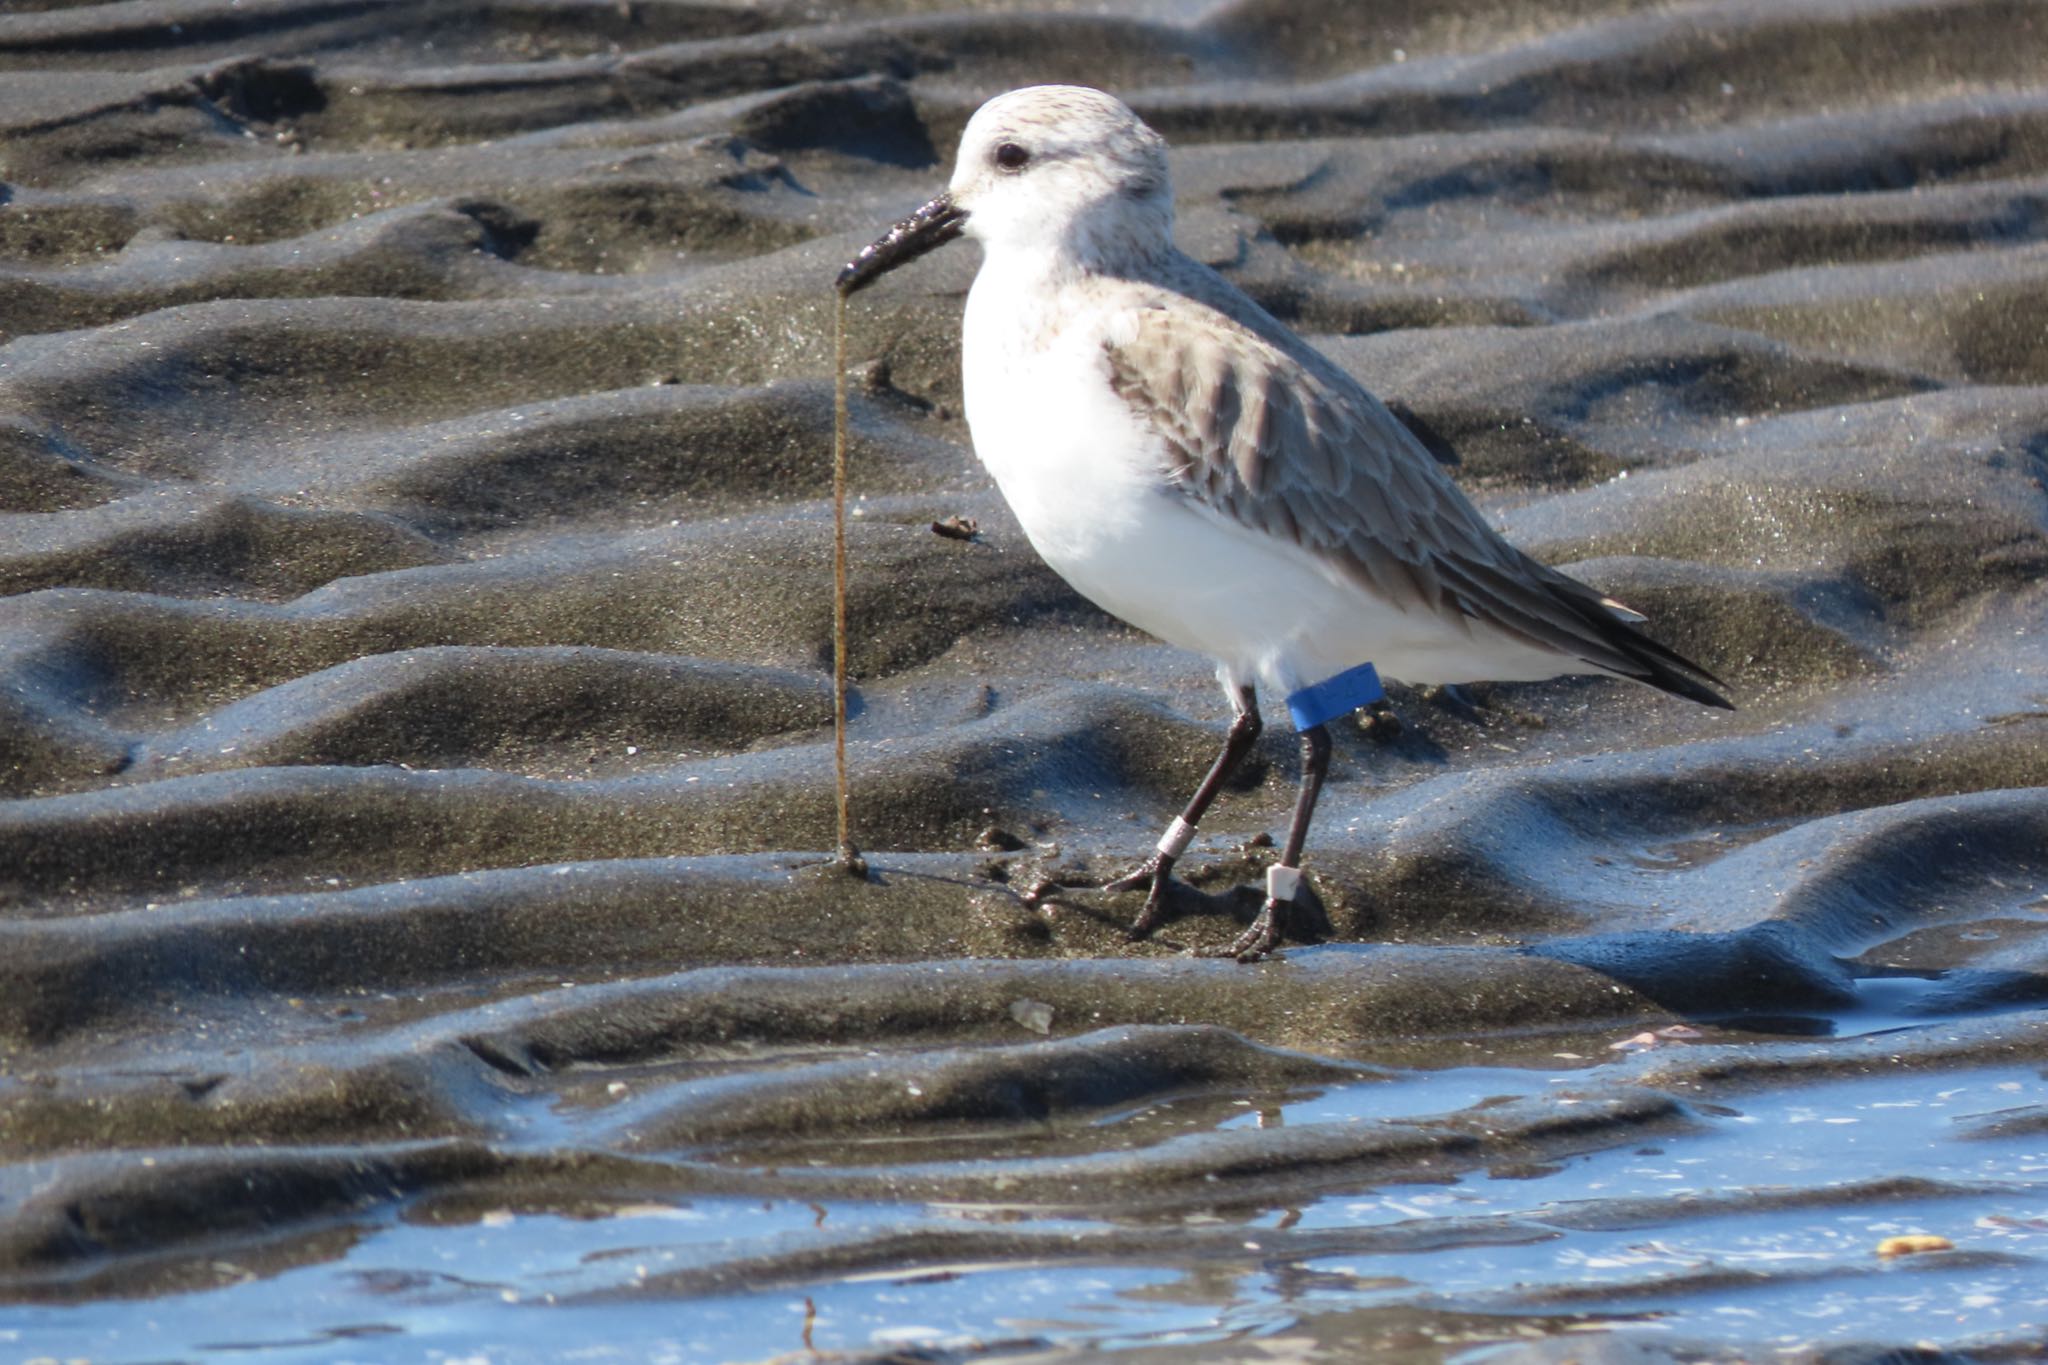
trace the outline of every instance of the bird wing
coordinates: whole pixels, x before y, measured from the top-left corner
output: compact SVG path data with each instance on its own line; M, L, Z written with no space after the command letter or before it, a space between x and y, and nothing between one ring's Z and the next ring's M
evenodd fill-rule
M1337 567L1359 586L1403 611L1426 611L1466 621L1603 669L1720 705L1727 703L1670 667L1711 676L1641 633L1601 594L1517 550L1494 531L1415 437L1387 408L1336 366L1306 347L1271 338L1184 294L1172 304L1149 300L1125 316L1105 343L1112 386L1137 415L1166 434L1167 479L1194 501L1249 528L1293 542Z

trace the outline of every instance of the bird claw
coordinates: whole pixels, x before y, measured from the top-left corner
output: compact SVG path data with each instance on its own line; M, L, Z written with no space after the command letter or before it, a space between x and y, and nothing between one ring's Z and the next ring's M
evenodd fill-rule
M1147 898L1139 914L1125 932L1133 940L1144 939L1168 919L1167 906L1171 869L1176 859L1163 853L1155 853L1138 866L1110 881L1094 885L1092 889L1108 893L1131 891L1149 884ZM1055 877L1046 877L1020 889L1019 894L1025 904L1035 906L1062 890L1088 885L1084 883L1071 883Z
M1278 903L1268 900L1251 927L1229 946L1229 951L1239 962L1252 963L1265 959L1277 945L1281 937L1279 925Z
M1150 881L1156 888L1160 878L1169 872L1175 860L1164 853L1157 852L1126 873L1099 885L1098 890L1111 893L1132 890Z
M1277 945L1282 936L1282 923L1287 905L1268 896L1259 914L1247 930L1231 943L1223 948L1207 950L1201 955L1233 958L1242 963L1254 963L1264 960Z
M1128 891L1149 883L1149 891L1141 912L1126 931L1129 938L1136 940L1149 936L1166 918L1166 903L1171 870L1176 858L1162 852L1156 852L1130 871L1101 885L1099 890L1110 893Z

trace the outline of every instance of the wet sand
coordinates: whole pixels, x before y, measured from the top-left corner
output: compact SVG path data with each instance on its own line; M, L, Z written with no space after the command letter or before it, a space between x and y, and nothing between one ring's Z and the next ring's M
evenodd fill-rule
M1233 1360L1251 1337L1294 1341L1301 1358L1515 1359L1722 1359L1924 1341L1984 1360L2040 1349L2047 1249L2040 1079L2048 1048L2048 15L2028 0L1634 3L1157 5L1115 14L889 5L505 4L143 1L0 15L0 1326L30 1354L160 1359L89 1333L119 1299L202 1318L230 1286L288 1287L385 1236L478 1235L512 1216L651 1235L621 1210L727 1209L684 1268L563 1290L560 1302L713 1321L733 1294L763 1296L774 1325L682 1345L685 1358L832 1350ZM1177 919L1148 944L1123 938L1137 896L1019 897L1038 878L1108 876L1145 851L1214 755L1227 715L1206 666L1104 617L1037 562L972 456L959 412L958 313L976 251L953 246L855 299L852 781L866 883L819 865L833 842L830 667L831 275L942 181L961 124L988 94L1040 79L1113 87L1173 142L1183 247L1223 271L1393 404L1515 541L1650 615L1656 635L1729 681L1733 716L1603 680L1392 693L1397 724L1345 725L1307 862L1324 939L1253 968L1186 955L1235 936L1293 796L1294 747L1278 726L1205 824ZM1916 1106L1997 1075L2009 1100L1898 1141L1856 1181L1804 1164L1788 1105L1818 1086L1880 1132L1887 1083ZM1754 1122L1755 1172L1659 1202L1569 1183L1607 1157L1653 1147L1678 1168ZM1074 1276L1022 1327L995 1288L935 1337L902 1338L939 1269ZM1526 1203L1462 1221L1348 1227L1331 1209L1415 1182L1507 1189ZM465 1330L547 1359L592 1331L574 1307L509 1321L494 1290L463 1301ZM1086 1273L1160 1272L1193 1316L1090 1327ZM1800 1208L1847 1240L1782 1262L1731 1253L1711 1231ZM1518 1239L1561 1239L1559 1258L1454 1291L1431 1258ZM332 1321L390 1327L381 1359L431 1345L416 1302L350 1284ZM1691 1253L1602 1278L1576 1249L1596 1224ZM1884 1209L1957 1249L1881 1263ZM1797 1318L1807 1276L1871 1288L1826 1323ZM1924 1324L1857 1316L1905 1282L1929 1304ZM731 1209L817 1208L770 1237ZM850 1294L898 1274L901 1316Z

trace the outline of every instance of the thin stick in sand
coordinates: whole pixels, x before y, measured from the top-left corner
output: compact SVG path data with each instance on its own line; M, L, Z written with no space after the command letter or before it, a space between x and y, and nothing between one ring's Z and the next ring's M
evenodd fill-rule
M850 838L850 803L846 740L847 722L848 589L846 518L846 494L848 478L848 415L845 294L835 291L835 370L833 476L834 549L834 711L838 864L854 876L866 876L867 866Z

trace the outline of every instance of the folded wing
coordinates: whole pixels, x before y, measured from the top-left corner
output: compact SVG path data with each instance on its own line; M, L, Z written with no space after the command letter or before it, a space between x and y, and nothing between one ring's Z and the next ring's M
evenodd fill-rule
M1637 630L1638 615L1513 547L1494 531L1424 448L1387 408L1336 367L1307 348L1286 348L1209 307L1188 310L1183 302L1170 313L1164 306L1139 308L1106 346L1112 385L1140 416L1168 434L1170 480L1198 502L1248 527L1294 542L1334 563L1360 586L1401 610L1439 613L1711 706L1730 703L1700 681L1713 675Z

